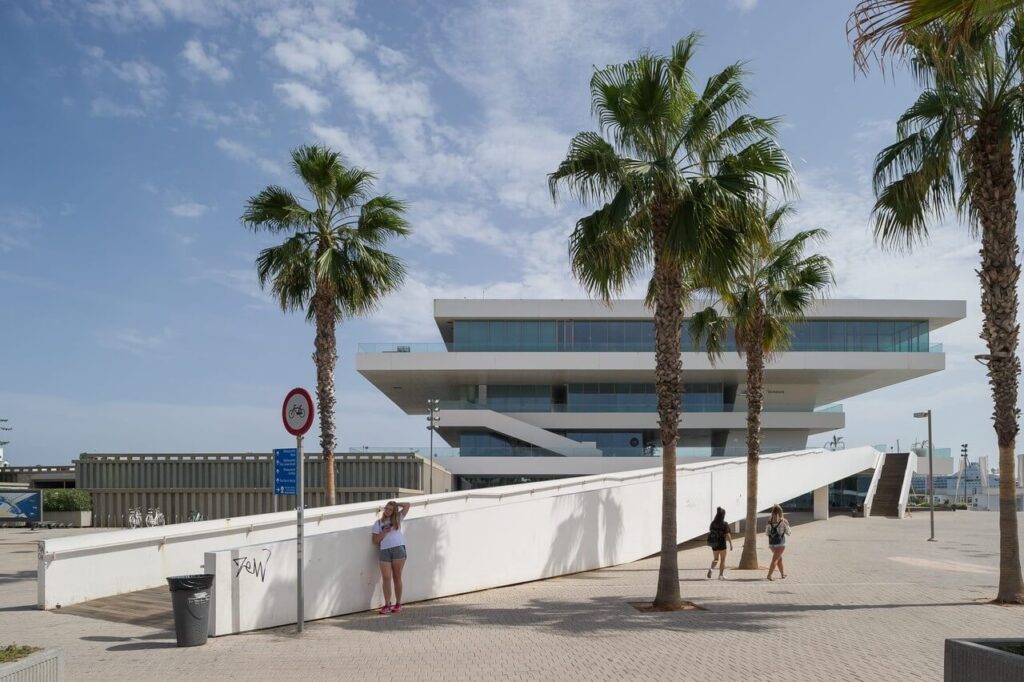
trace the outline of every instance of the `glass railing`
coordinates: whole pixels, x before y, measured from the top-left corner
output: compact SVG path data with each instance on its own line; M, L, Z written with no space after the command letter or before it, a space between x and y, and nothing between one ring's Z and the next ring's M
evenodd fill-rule
M630 352L653 353L653 347L648 343L594 343L567 345L518 343L506 345L498 344L488 344L484 345L431 342L383 342L379 343L359 343L356 351L360 353L427 353L460 352ZM943 353L942 343L931 343L926 351L912 350L847 348L815 344L797 344L791 347L788 352L920 352ZM696 350L684 340L681 352L688 353L705 353L701 350ZM725 353L735 353L735 349L727 349Z
M569 455L557 454L543 448L535 447L483 447L467 448L435 447L432 452L435 457L468 456L491 457L541 457L594 456L595 449L600 449L603 457L632 457L661 458L662 448L640 448L616 447L600 448L588 447L581 444L580 448L571 450ZM678 447L676 451L677 457L741 457L747 455L746 447L726 447L693 446L689 447ZM407 447L398 447L350 448L348 454L401 453L415 454L428 459L432 453L429 447ZM793 448L762 448L761 453L768 454L787 451ZM343 457L345 453L338 453L338 457Z
M595 402L578 405L554 404L540 405L498 403L494 402L486 404L460 400L440 400L439 407L443 410L491 410L502 413L528 412L533 413L592 413L596 412L617 413L653 413L657 411L656 404L652 402L648 404L629 404L611 401L607 402ZM806 413L815 412L843 413L843 408L841 404L818 408L805 405L772 403L764 406L762 412ZM693 405L684 403L682 409L684 413L746 413L746 405Z

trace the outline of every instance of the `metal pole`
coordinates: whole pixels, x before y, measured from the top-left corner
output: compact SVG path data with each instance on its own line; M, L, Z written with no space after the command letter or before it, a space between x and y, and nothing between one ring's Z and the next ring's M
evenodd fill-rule
M932 411L929 409L927 413L928 417L928 431L929 453L929 485L930 507L930 516L931 536L928 541L935 541L934 499L934 485L933 462L932 420Z
M303 553L304 515L304 469L303 436L299 435L297 439L297 507L297 549L296 553L297 559L297 629L299 633L303 632L304 622L304 603L303 580L304 566Z
M429 427L430 431L430 461L431 465L429 474L430 478L429 487L429 493L433 495L433 478L434 470L433 472L434 458L434 446L433 439L434 433L432 406L431 409L430 416L431 422Z

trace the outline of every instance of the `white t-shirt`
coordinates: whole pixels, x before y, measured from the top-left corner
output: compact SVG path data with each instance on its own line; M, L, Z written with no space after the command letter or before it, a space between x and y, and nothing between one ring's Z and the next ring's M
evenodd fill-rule
M379 545L380 549L389 549L405 545L404 535L401 529L394 529L387 533L382 539ZM382 520L377 520L374 524L372 530L372 534L378 534L386 527L391 527L390 520L384 521L382 526ZM405 515L403 514L401 518L404 522Z

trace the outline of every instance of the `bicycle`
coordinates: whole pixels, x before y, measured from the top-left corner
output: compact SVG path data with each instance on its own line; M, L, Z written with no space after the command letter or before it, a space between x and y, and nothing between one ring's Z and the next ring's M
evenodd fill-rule
M196 510L191 512L188 517L188 521L192 522L196 522L203 521L204 519L203 515L200 511Z
M165 525L165 519L162 511L158 508L149 508L145 518L145 522L148 527L152 527Z
M142 523L142 517L141 508L130 508L128 515L128 524L130 528L135 529L141 527Z

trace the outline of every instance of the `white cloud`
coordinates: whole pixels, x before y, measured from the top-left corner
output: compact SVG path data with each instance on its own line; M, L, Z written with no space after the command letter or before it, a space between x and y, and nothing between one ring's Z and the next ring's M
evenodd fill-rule
M207 205L193 202L186 202L170 207L170 212L179 217L188 218L195 218L204 215L208 209Z
M314 124L310 126L310 131L317 141L326 145L342 155L346 162L362 167L376 170L380 164L380 156L374 145L365 135L352 136L339 127Z
M266 172L276 174L281 174L283 170L282 166L276 162L258 155L255 151L243 144L226 138L219 138L216 142L216 146L229 156L238 160L256 163L260 168Z
M758 4L760 0L730 0L730 4L737 8L740 12L745 13L754 9Z
M117 30L126 30L139 27L159 27L168 22L175 21L185 22L205 26L221 23L229 17L237 15L245 6L244 0L91 0L82 7L87 14Z
M231 71L218 56L219 51L216 45L211 43L207 46L195 39L186 42L182 52L182 57L193 70L207 77L217 83L223 83L231 79L232 75Z
M279 95L284 103L291 108L304 110L311 115L316 116L325 110L330 104L329 100L318 91L299 82L289 81L274 84L274 89Z
M254 128L260 127L262 123L258 105L254 103L243 105L229 101L216 110L204 101L192 100L183 104L178 115L190 124L210 129L228 126L246 126Z
M496 227L483 209L467 204L456 204L452 202L439 202L431 200L421 200L412 205L409 218L414 227L411 239L423 244L433 253L452 254L456 252L457 246L465 242L470 242L489 247L509 256L515 256L519 251L519 247L510 237L509 233Z
M11 207L0 207L0 253L6 253L18 248L26 248L29 244L29 234L40 228L40 220L33 212L24 209Z
M109 330L102 330L95 333L95 338L98 344L109 349L128 352L137 355L141 355L159 350L167 345L174 335L167 327L157 334L146 334L134 328L118 328Z
M92 99L90 107L90 111L93 116L101 117L132 118L141 117L145 113L142 108L134 105L129 105L116 103L105 97L99 97Z
M139 100L138 105L117 103L105 96L100 96L93 99L91 105L92 114L96 116L132 117L141 116L147 111L160 106L166 97L165 75L162 69L143 58L121 61L110 60L106 57L103 49L93 46L84 49L89 59L82 68L86 75L96 78L106 75L128 85Z
M311 36L301 30L288 30L272 46L271 53L280 65L292 73L308 77L320 77L331 74L336 74L352 65L355 60L355 52L366 47L367 37L359 30L341 29L338 36L333 38Z

